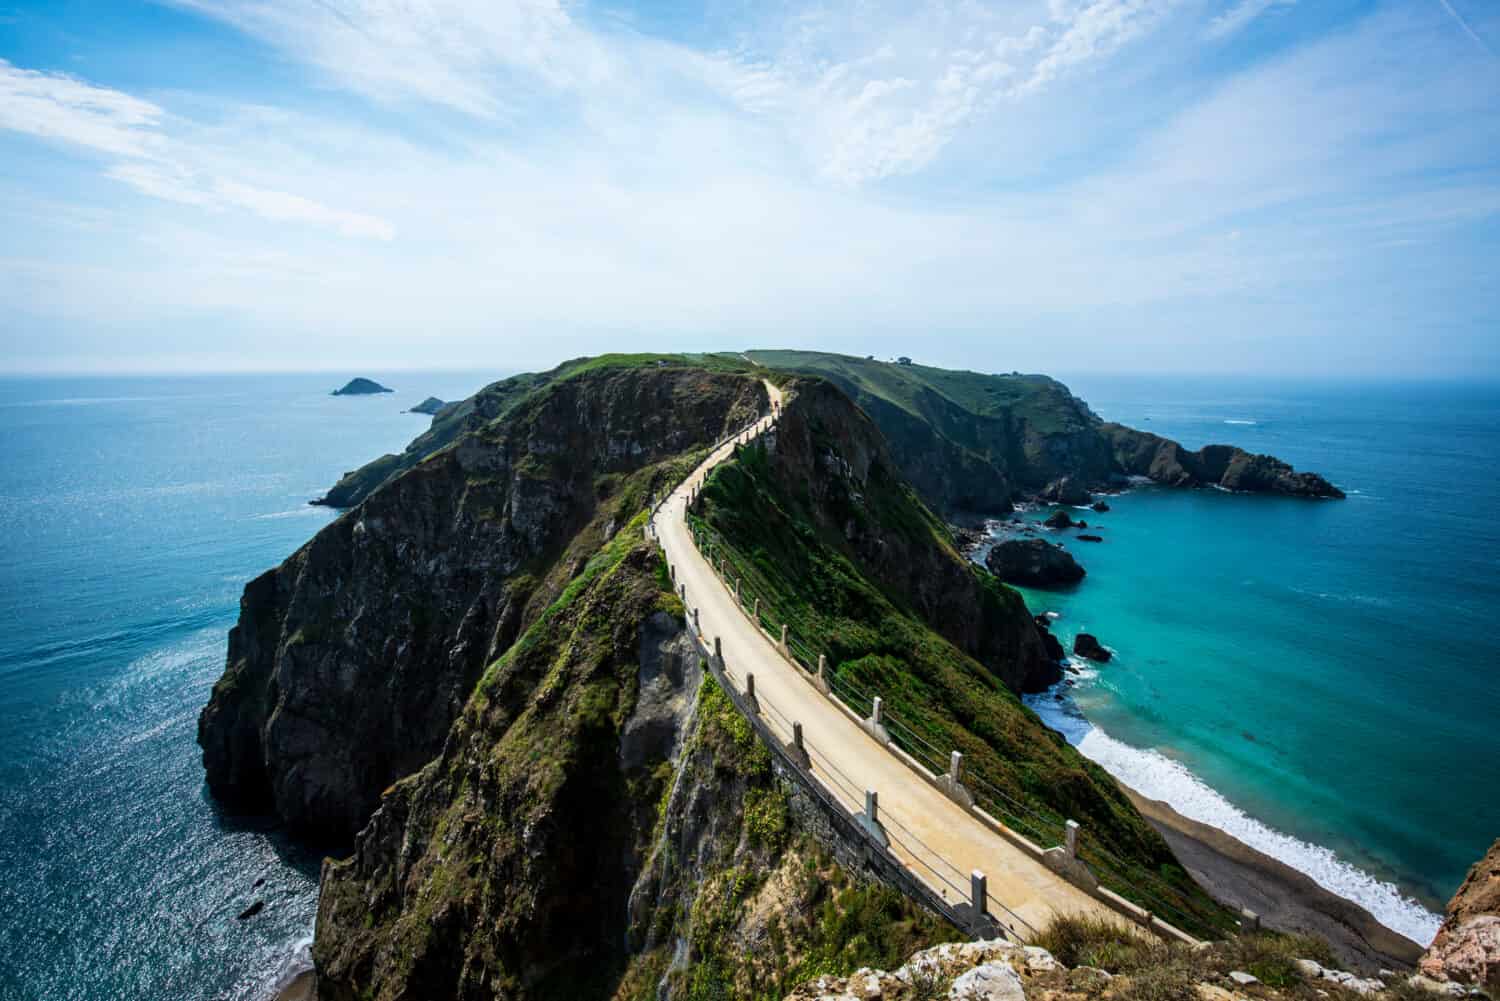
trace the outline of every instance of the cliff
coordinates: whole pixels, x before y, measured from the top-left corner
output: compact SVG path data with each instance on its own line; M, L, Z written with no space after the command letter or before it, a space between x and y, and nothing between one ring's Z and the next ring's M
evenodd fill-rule
M1500 839L1488 851L1471 869L1448 905L1442 927L1418 966L1423 973L1438 980L1478 986L1500 997Z
M1113 488L1129 476L1144 476L1165 485L1179 487L1220 486L1228 489L1312 497L1342 498L1342 492L1315 473L1298 473L1273 457L1254 455L1234 446L1212 445L1193 453L1167 439L1103 421L1061 383L1042 375L974 373L804 351L753 351L748 356L771 369L825 377L845 392L878 423L902 472L929 504L946 514L1004 511L1020 498L1037 497L1067 503L1086 503L1091 491Z
M642 536L643 515L626 524L537 622L487 671L435 761L389 790L348 860L324 864L314 954L321 999L629 998L775 996L804 977L898 957L911 947L952 937L954 933L869 877L794 785L776 774L769 755L712 680L706 680L658 555Z
M211 792L239 809L272 812L312 840L344 845L364 825L384 788L432 759L483 670L512 644L626 516L674 475L656 464L707 446L766 406L764 389L756 379L698 369L600 366L552 382L514 402L505 417L468 432L388 482L279 566L247 585L230 639L226 669L200 717L198 733Z

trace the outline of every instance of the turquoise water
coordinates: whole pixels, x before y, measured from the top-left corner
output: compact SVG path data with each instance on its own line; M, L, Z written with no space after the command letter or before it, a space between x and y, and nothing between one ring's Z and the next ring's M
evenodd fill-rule
M1122 780L1279 857L1370 908L1386 925L1425 941L1436 928L1435 916L1471 864L1500 833L1500 635L1492 616L1500 600L1500 388L1479 386L1343 386L1080 378L1066 381L1103 416L1177 438L1190 447L1223 440L1325 473L1351 495L1339 503L1141 487L1111 500L1109 513L1079 512L1104 543L1074 542L1075 530L1051 533L1085 564L1089 576L1069 593L1026 592L1033 610L1059 612L1054 628L1069 649L1075 632L1090 631L1117 654L1110 664L1077 675L1067 703L1050 694L1031 703Z
M405 444L427 420L397 412L426 396L459 397L488 381L483 375L388 375L397 395L336 400L325 393L347 375L0 381L0 785L0 999L260 998L290 968L311 932L317 864L261 823L221 815L205 795L194 733L196 715L223 666L224 643L244 582L284 558L333 516L304 504L345 470ZM1120 657L1073 691L1094 728L1049 699L1041 709L1130 780L1228 827L1297 837L1288 850L1326 881L1362 893L1353 864L1435 907L1500 828L1499 648L1488 615L1497 603L1497 425L1500 391L1449 387L1274 387L1216 382L1155 383L1077 378L1071 384L1102 413L1197 444L1225 439L1288 457L1357 492L1343 504L1139 490L1116 499L1097 546L1077 545L1091 576L1070 595L1029 596L1038 607L1058 611L1064 637L1086 624ZM1371 884L1388 921L1419 920L1424 912ZM257 898L267 907L244 923L234 917Z
M325 395L346 376L0 380L0 720L0 999L163 999L263 997L311 936L319 860L297 851L264 824L222 816L206 796L195 734L196 716L223 667L225 639L245 581L284 559L333 515L305 504L345 470L405 444L429 419L398 413L429 395L466 395L485 380L478 376L394 375L382 380L401 391L376 397L335 399ZM236 914L258 898L267 906L255 918L237 922Z

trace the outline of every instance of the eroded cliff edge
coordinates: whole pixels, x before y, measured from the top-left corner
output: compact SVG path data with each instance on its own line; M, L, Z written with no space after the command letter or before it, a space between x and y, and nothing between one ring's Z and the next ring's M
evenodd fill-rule
M624 491L638 507L669 473L642 480L631 476L667 458L688 455L741 426L768 405L763 385L753 378L692 368L603 367L551 382L514 404L502 419L479 425L385 484L283 563L247 585L229 644L226 670L199 719L198 737L212 793L239 809L273 813L312 840L347 844L369 817L383 789L433 758L481 673L534 620L615 527L599 512Z

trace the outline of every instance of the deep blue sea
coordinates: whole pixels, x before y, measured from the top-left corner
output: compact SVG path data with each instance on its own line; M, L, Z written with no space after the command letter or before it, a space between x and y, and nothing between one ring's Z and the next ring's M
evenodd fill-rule
M1293 861L1336 889L1362 898L1398 929L1416 933L1500 829L1500 641L1491 616L1500 601L1500 389L1468 386L1349 386L1077 377L1069 383L1103 415L1197 444L1226 440L1322 471L1352 493L1343 503L1139 489L1113 499L1114 511L1096 518L1105 544L1072 543L1090 575L1070 594L1027 594L1036 609L1055 611L1063 639L1086 627L1117 652L1117 661L1080 680L1067 701L1035 700L1052 721L1132 785ZM295 961L311 933L317 863L261 825L222 816L205 794L194 735L196 717L223 665L224 645L244 582L285 558L333 515L305 505L347 469L405 444L428 420L399 412L427 395L466 396L494 375L347 373L343 375L0 380L0 852L0 999L261 998ZM395 395L334 399L326 393L352 374L370 375L399 389ZM235 916L258 898L266 909L245 922Z
M352 372L342 375L0 380L0 774L0 999L118 1001L264 997L311 937L319 859L298 851L262 825L224 818L206 795L195 737L196 715L223 668L226 636L244 583L288 556L334 515L306 504L346 470L406 444L430 419L399 412L430 395L458 399L490 379L482 375ZM327 394L354 374L377 377L397 393L336 399ZM235 917L256 899L265 910L244 922Z

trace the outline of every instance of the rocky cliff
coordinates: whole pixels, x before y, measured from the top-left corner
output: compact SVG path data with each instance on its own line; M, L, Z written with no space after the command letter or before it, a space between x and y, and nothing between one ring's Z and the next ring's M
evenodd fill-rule
M326 999L685 998L775 996L809 974L850 970L954 933L863 873L859 860L818 819L816 807L773 769L771 757L702 667L657 554L642 538L640 517L627 524L511 649L486 672L435 761L387 792L349 860L325 863L314 949L319 997Z
M799 498L798 513L841 542L854 560L887 592L960 649L988 667L1015 692L1040 691L1060 678L1059 667L1049 658L1020 596L1000 587L957 552L942 523L922 506L891 456L881 430L834 385L821 379L798 379L791 384L789 398L774 436L768 439L767 472L785 495Z
M1343 497L1342 492L1317 474L1298 473L1278 460L1225 445L1212 445L1192 453L1171 440L1103 421L1059 381L1040 375L974 373L804 351L754 351L749 357L773 369L820 376L836 384L876 421L889 442L892 455L904 475L930 504L946 514L1004 512L1017 500L1033 496L1064 503L1086 504L1092 491L1113 488L1132 475L1177 487L1219 486L1228 489L1312 497Z
M1500 998L1500 840L1496 840L1482 859L1471 868L1465 880L1449 903L1442 926L1419 965L1423 973L1438 980L1477 986Z
M387 482L277 568L248 584L229 643L227 666L199 720L198 736L212 793L239 808L271 811L310 838L344 844L366 823L382 790L435 756L481 673L542 612L626 515L675 474L658 464L710 444L767 406L763 385L751 378L687 368L603 367L547 383L506 407L503 417L473 429Z

